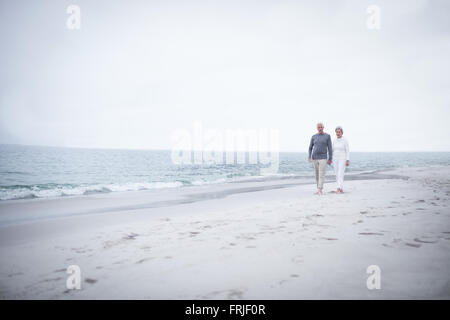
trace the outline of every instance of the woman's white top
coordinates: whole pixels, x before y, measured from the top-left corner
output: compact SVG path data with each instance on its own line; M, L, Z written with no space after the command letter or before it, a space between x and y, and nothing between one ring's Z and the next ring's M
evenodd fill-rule
M342 136L341 138L335 138L332 143L333 149L333 159L340 160L349 160L349 147L347 139Z

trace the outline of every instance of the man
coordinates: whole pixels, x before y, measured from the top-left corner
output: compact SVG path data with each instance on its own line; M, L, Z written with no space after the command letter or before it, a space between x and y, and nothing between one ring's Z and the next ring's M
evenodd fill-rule
M322 123L318 123L317 126L318 133L312 136L311 139L309 149L309 161L313 163L315 171L316 182L318 191L315 193L322 196L322 192L326 168L326 164L330 165L332 161L332 143L330 135L324 132L324 126Z

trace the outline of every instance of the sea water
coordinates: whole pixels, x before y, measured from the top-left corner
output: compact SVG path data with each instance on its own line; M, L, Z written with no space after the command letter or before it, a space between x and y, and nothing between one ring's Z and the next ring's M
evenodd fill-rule
M279 179L290 177L310 180L313 174L312 164L307 161L307 153L296 153L280 152L278 172L270 176L260 177L261 164L228 164L224 163L203 165L195 164L174 164L171 159L171 150L139 150L95 149L10 145L0 145L0 200L6 200L83 195L112 192L168 188L183 188L191 186L215 183L223 183L245 179ZM450 152L352 152L351 157L351 165L345 174L355 174L402 167L417 167L443 165L450 165ZM328 170L328 175L333 175L333 170Z

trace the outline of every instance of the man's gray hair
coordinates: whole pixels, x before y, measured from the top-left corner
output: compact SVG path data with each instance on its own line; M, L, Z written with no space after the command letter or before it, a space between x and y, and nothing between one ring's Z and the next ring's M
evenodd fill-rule
M341 126L337 126L335 130L335 131L339 129L343 135L344 132L343 129Z

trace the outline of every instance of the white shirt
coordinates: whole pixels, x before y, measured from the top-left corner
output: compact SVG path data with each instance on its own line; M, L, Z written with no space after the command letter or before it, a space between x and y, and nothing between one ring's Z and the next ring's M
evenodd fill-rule
M335 138L332 143L333 147L333 159L340 160L349 160L349 147L347 139L342 136L341 138Z

